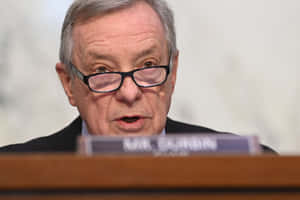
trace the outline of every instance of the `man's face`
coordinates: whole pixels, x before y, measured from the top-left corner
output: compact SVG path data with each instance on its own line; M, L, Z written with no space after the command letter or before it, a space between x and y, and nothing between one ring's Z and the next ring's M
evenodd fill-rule
M99 72L114 71L118 71L125 72L151 65L167 65L169 60L169 52L164 30L158 16L147 3L141 2L129 8L114 12L106 15L93 18L84 23L76 24L73 31L73 40L74 42L72 63L84 74L88 75ZM151 135L161 133L165 126L167 114L169 110L172 95L176 79L177 61L177 55L174 56L173 63L173 68L166 82L160 86L148 88L141 88L136 85L130 77L125 78L122 86L119 90L108 93L95 93L90 91L87 86L82 81L75 77L72 79L67 73L63 64L58 62L56 68L62 82L70 103L77 107L82 118L86 122L89 132L93 134L110 135Z

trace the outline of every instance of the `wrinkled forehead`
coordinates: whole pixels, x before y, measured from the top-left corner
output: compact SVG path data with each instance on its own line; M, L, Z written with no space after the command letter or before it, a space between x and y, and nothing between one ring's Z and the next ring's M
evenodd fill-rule
M144 24L154 26L159 30L163 29L163 26L158 15L156 13L149 5L143 2L139 2L141 3L137 3L130 7L100 15L97 15L84 21L79 21L78 25L90 24L96 21L101 21L104 27L97 27L100 28L104 29L106 25L111 27L116 26L122 27L123 23L115 23L118 22L123 22L125 27L125 25L127 25L126 29L129 30L135 26L137 25Z
M165 31L160 19L156 12L146 3L142 1L134 4L132 6L104 14L95 16L84 21L78 21L75 25L73 31L74 47L82 49L84 45L94 42L98 42L100 44L104 44L108 43L119 38L117 42L122 43L131 42L137 40L141 40L145 38L142 35L160 38L159 39L161 43L167 43L165 35Z
M104 11L95 9L94 10L90 10L84 9L79 12L78 12L76 17L72 23L73 29L81 25L93 22L94 21L101 19L99 18L106 19L111 19L106 21L108 22L106 23L114 23L114 20L118 20L120 19L124 21L124 22L129 20L127 19L131 19L132 22L135 18L137 23L142 21L152 23L154 22L158 29L163 29L165 33L163 24L159 16L155 10L145 1L130 1L132 2L127 5L125 5L117 8L109 9ZM129 29L132 27L126 27Z

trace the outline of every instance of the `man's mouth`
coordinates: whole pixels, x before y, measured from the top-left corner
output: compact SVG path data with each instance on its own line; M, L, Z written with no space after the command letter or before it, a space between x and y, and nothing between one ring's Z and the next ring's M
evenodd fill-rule
M138 116L136 116L128 117L126 116L119 119L127 123L133 123L139 120L140 119L142 118Z
M121 130L127 132L132 132L141 131L143 128L145 124L145 120L146 118L142 116L137 115L134 115L130 116L123 116L119 118L116 120L117 124L117 127Z

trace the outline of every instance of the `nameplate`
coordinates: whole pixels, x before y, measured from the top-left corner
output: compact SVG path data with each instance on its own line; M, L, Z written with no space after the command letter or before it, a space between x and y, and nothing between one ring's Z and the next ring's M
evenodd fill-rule
M136 136L138 137L128 136L123 137L115 136L111 137L103 136L83 136L78 139L78 152L89 155L100 154L110 154L143 155L184 155L207 154L256 154L261 153L261 148L259 144L257 136L239 136L224 134L206 134L208 135L200 134L167 134L169 135L157 136Z

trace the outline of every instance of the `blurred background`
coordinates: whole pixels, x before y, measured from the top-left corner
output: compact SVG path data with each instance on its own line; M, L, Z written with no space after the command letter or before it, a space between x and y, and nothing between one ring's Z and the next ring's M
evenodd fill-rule
M258 135L261 142L270 146L282 154L300 154L300 108L298 108L300 79L299 57L300 47L300 1L296 0L174 0L168 0L170 6L174 9L178 36L178 44L180 52L180 61L176 88L171 107L170 116L174 119L205 126L221 131L232 132L243 135ZM65 13L72 0L11 0L1 2L0 14L0 146L12 143L23 142L32 138L51 134L61 129L73 120L77 115L77 110L69 105L55 71L55 65L58 60L60 30Z

